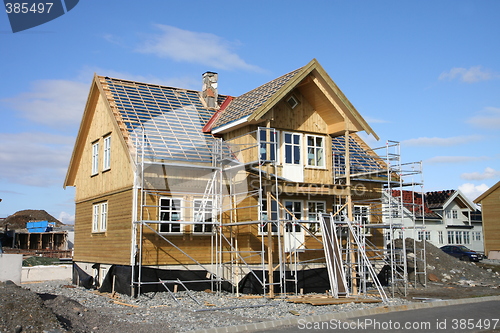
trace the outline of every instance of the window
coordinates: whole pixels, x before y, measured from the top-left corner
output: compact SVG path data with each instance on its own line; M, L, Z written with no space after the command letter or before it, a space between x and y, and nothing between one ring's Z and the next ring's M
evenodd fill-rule
M290 220L286 222L285 229L286 232L301 232L301 227L297 220L301 220L302 218L302 201L285 201L285 207L287 211L286 214L286 220ZM295 219L288 213L290 212L295 218Z
M319 213L325 213L326 211L325 206L326 208L326 203L321 201L320 202L316 201L309 201L308 204L308 220L314 222L309 223L309 228L310 232L314 233L318 233L320 232Z
M92 175L94 175L98 173L99 169L99 160L98 162L99 156L99 143L97 142L92 144Z
M165 198L160 198L160 221L162 222L160 225L160 232L173 233L181 233L181 227L180 223L173 223L181 220L181 199Z
M474 232L473 233L473 240L476 241L481 241L481 233L480 231L476 231Z
M448 240L448 244L454 244L454 231L449 231L447 232Z
M110 168L110 163L111 143L111 137L110 135L104 138L104 145L103 164L103 170L109 170Z
M195 222L205 222L203 223L195 223L193 231L195 233L208 233L212 232L213 228L212 222L214 221L214 212L212 200L194 200L194 218Z
M463 231L463 236L464 244L468 244L472 243L470 241L470 232L468 231Z
M260 213L262 222L259 225L259 234L267 234L268 230L267 228L270 226L272 227L271 232L275 235L278 231L278 206L276 200L271 200L271 214L269 217L268 208L268 200L262 200L262 205L260 208ZM268 221L270 222L263 222Z
M444 244L443 231L438 231L438 240L439 244Z
M108 203L107 202L104 202L96 204L93 205L92 228L92 232L96 233L100 232L104 232L108 229L107 228Z
M307 165L310 166L320 167L324 167L324 137L308 135L307 138Z
M354 206L354 220L357 222L363 223L364 224L369 222L369 215L368 206Z
M301 135L296 133L284 133L285 160L285 163L289 164L300 165L301 161Z
M424 240L426 241L430 241L430 231L418 231L418 240L420 241Z
M458 219L458 211L456 210L452 210L452 218L454 219Z
M292 109L294 109L299 103L295 97L295 96L291 95L293 96L290 96L287 100L287 102Z
M260 151L260 159L265 161L268 160L272 161L276 161L278 137L278 132L268 128L260 128L258 132L259 133Z

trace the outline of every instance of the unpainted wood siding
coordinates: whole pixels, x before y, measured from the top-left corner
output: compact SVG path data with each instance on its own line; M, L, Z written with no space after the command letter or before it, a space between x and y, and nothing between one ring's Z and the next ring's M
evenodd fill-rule
M482 213L483 227L484 241L485 253L488 257L489 251L500 251L500 186L481 201Z
M85 201L76 204L75 230L74 257L74 261L94 262L108 264L130 265L132 234L132 189L125 189L120 191ZM107 228L106 232L92 233L92 223L93 205L103 202L108 202L108 215Z
M77 202L121 189L132 185L133 181L133 169L126 150L121 141L120 133L117 133L113 124L112 113L108 110L107 101L100 95L96 104L88 134L84 141L85 142L81 159L78 169L75 181L76 190L75 199ZM104 138L111 135L110 169L103 171L104 139ZM99 170L97 174L92 175L92 145L97 142L99 143Z

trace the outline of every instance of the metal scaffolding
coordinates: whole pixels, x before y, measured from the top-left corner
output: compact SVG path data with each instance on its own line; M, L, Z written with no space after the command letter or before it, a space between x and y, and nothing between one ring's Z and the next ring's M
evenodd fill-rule
M299 294L298 272L310 267L327 267L333 297L365 294L374 289L384 301L388 299L380 279L381 273L384 269L388 272L392 293L400 286L406 291L408 281L406 241L399 248L394 241L397 235L405 239L404 216L413 221L413 232L419 231L414 222L424 210L422 200L409 203L404 201L403 188L423 186L423 182L406 181L407 178L422 174L421 164L401 164L398 142L388 142L384 150L360 147L347 131L345 136L333 138L333 177L335 184L325 189L343 188L335 197L334 209L328 214L325 206L314 221L305 218L282 203L279 190L293 183L282 176L278 165L279 147L278 132L273 128L259 127L254 131L225 141L218 138L206 139L201 143L210 158L188 162L160 158L150 147L147 130L137 131L134 140L135 150L134 223L131 259L138 272L132 271L132 284L140 294L142 285L154 283L142 281L142 268L146 266L162 266L146 263L145 232L152 234L170 247L172 255L191 261L180 265L188 269L198 268L205 271L214 290L222 290L223 281L229 282L234 293L239 294L239 282L249 273L259 284L264 294L274 298L276 294ZM189 224L191 233L210 237L210 262L200 262L189 248L183 248L174 241ZM260 246L254 247L238 245L240 232L243 227L256 228ZM419 275L425 275L425 245L417 251L418 242L414 241L415 284ZM380 189L367 196L360 192L363 184L371 184ZM376 229L383 239L382 245L369 240ZM173 284L207 282L207 279L198 281L169 281ZM366 219L363 214L364 206L368 210L370 218ZM297 233L306 234L308 242L299 237ZM306 256L307 252L317 254L317 257ZM164 285L167 290L166 281L155 282Z

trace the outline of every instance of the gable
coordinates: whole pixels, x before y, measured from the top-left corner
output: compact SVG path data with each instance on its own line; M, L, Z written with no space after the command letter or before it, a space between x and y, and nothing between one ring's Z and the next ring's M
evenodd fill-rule
M328 125L327 134L334 135L344 134L346 130L353 132L364 130L378 138L371 128L315 59L313 59L308 65L287 74L247 93L235 98L222 113L212 128L212 133L223 133L248 123L257 123L262 122L266 114L281 101L285 100L295 88L301 94Z

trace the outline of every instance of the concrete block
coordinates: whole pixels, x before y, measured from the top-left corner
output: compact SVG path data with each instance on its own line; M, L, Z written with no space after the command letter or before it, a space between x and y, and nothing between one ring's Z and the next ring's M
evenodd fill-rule
M52 280L64 280L72 278L72 265L49 265L47 266L43 266L23 267L22 272L21 281L24 282L49 281Z
M21 286L21 277L23 254L0 254L0 281L3 282L10 280L16 284Z

